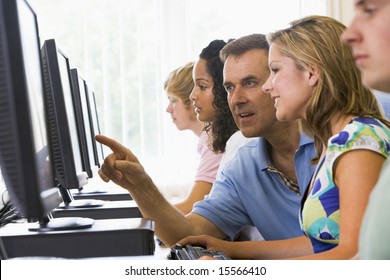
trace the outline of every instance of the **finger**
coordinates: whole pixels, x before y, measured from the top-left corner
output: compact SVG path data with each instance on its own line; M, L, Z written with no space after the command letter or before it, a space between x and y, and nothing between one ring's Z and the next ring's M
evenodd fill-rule
M108 178L108 180L120 180L122 177L122 172L117 170L114 165L115 165L116 158L115 160L115 154L110 154L105 158L104 162L101 167L99 171L99 175L101 175L101 178L104 180Z
M98 174L103 181L108 182L110 181L110 178L106 176L102 170L100 168L98 171Z
M125 149L126 149L123 145L113 139L110 138L103 135L96 135L95 138L96 141L110 148L114 153L117 152L122 152L124 148Z
M206 255L201 257L197 260L218 260L215 258L210 256L206 256Z
M126 159L132 161L139 162L138 159L131 151L121 144L113 139L110 138L103 135L96 135L95 137L96 141L108 147L113 151L116 156L117 159Z
M189 245L187 244L194 245L199 245L204 246L206 245L204 241L203 239L202 241L202 237L198 236L189 236L179 241L178 244L180 244L182 246Z

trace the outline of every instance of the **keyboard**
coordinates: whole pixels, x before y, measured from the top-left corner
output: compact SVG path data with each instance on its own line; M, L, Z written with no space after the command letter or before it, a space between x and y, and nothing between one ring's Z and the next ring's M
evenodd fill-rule
M183 246L177 244L173 247L168 255L168 259L173 260L195 260L200 258L203 256L209 256L214 258L218 260L231 260L231 258L227 256L224 252L220 251L216 251L208 250L203 247L189 245Z

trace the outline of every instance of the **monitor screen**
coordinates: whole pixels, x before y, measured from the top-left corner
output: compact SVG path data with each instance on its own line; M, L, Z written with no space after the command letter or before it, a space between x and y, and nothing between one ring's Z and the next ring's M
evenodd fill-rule
M90 219L50 219L50 212L60 204L62 200L54 179L53 156L51 145L51 139L48 133L48 109L45 100L37 21L35 13L26 0L0 0L0 75L1 79L0 88L0 160L2 175L12 202L22 216L33 222L30 230L43 231L77 227L90 227L94 222Z
M75 107L76 114L77 126L79 132L80 140L82 147L84 167L90 178L91 178L97 175L98 169L97 163L95 161L95 140L91 133L91 127L87 99L87 93L86 84L85 80L81 77L76 69L71 69L71 73L73 89L73 99Z
M90 112L92 128L93 130L92 135L101 134L100 126L97 107L96 99L94 91L89 88L88 89L88 95ZM100 142L94 141L96 146L96 158L95 160L100 168L104 160L104 155L103 146Z
M46 97L49 108L50 130L53 139L52 143L54 156L56 176L61 187L69 189L81 189L87 182L87 173L83 170L81 150L78 137L77 128L76 117L73 104L70 71L69 60L67 56L58 48L54 39L50 39L45 41L41 50L45 85Z

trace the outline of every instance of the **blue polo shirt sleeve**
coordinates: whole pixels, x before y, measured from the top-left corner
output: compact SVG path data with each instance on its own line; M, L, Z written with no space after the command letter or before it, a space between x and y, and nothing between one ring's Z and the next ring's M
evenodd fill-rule
M245 186L253 185L253 175L250 179L243 170L249 171L250 174L256 174L257 167L249 163L253 157L248 155L248 151L254 148L256 149L256 142L250 142L239 149L239 151L234 159L228 162L220 173L213 185L211 192L205 199L195 204L193 208L192 212L209 220L213 223L229 237L233 238L242 227L244 225L253 225L252 221L248 214L248 210L245 206L245 203L242 199L243 195L242 191L242 187ZM250 190L246 190L244 194L250 194ZM246 170L245 165L251 170ZM244 160L246 160L246 164L244 164Z
M204 217L213 223L228 236L232 239L237 233L243 225L252 225L250 218L246 215L246 210L243 205L232 180L224 175L224 171L227 172L226 168L221 173L218 179L213 184L212 192L202 201L195 204L192 213L194 213ZM230 161L227 167L232 165Z

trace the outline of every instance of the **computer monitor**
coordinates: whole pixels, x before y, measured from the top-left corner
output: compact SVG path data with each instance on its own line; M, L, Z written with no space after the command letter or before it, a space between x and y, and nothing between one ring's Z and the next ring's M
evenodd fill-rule
M61 198L54 179L53 156L48 129L48 111L44 96L44 85L43 81L38 28L36 14L26 0L0 0L0 138L0 164L3 177L12 202L22 216L31 221L39 221L31 224L30 230L45 231L74 228L82 228L91 227L94 221L92 219L72 218L50 219L50 212L61 204Z
M97 134L101 134L100 124L99 119L97 107L96 98L94 91L91 88L87 87L88 96L88 100L90 117L90 121L92 125L91 128L91 132L93 136ZM96 148L95 161L100 168L104 160L104 155L103 146L100 142L94 141L95 145L96 145Z
M64 202L63 207L85 207L102 206L104 202L97 200L74 200L69 190L74 189L81 190L87 183L88 177L87 173L83 167L83 157L81 151L80 139L84 139L84 137L79 137L77 126L76 115L72 90L70 67L68 57L58 48L54 39L44 41L41 51L44 77L46 98L48 106L50 129L54 158L54 163L56 175Z
M91 133L91 127L87 101L87 96L86 83L79 73L77 69L73 68L71 71L72 90L77 123L77 128L79 133L80 139L81 149L83 158L84 168L88 174L89 177L91 178L97 175L98 170L98 166L95 160L95 153L96 149L95 140Z
M90 162L92 171L94 176L97 175L97 172L100 166L98 158L98 150L97 141L95 141L95 126L92 117L90 97L90 90L88 85L86 81L79 76L79 78L84 84L84 91L80 92L81 107L83 115L84 124L85 132L87 135L88 147L88 151L90 158Z

